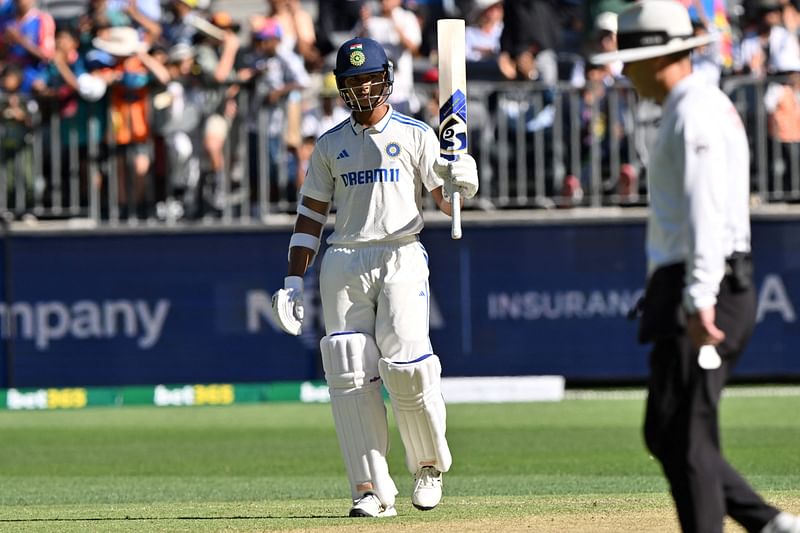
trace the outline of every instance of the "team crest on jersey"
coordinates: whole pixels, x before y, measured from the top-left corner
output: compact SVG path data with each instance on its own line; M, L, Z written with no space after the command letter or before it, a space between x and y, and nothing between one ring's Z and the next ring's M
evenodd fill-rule
M363 51L363 47L360 43L356 43L350 46L350 51L349 60L352 66L358 67L363 65L365 63L366 59L365 55Z
M391 142L385 147L385 151L387 155L393 158L398 156L401 150L399 144L395 142Z

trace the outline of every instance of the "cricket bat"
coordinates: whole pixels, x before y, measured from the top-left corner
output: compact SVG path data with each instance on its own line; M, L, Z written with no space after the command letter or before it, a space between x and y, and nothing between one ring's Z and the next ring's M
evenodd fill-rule
M439 128L440 156L452 160L459 154L466 153L468 147L467 124L466 75L465 48L465 21L461 19L439 19L437 23L438 63L439 79L438 85L439 93ZM460 193L454 192L451 199L452 216L451 239L458 239L462 238L460 206Z

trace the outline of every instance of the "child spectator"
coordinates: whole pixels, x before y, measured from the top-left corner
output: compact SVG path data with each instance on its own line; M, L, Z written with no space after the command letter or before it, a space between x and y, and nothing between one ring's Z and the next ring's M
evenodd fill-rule
M2 72L0 99L0 164L5 165L6 184L0 191L16 197L15 206L22 209L32 198L33 190L33 166L30 137L37 108L35 102L20 91L24 76L22 69L16 65L7 65Z
M113 133L116 146L119 171L119 201L122 206L134 207L141 211L145 205L147 186L147 179L152 157L150 146L151 130L149 120L149 85L153 77L165 86L169 79L169 74L165 67L146 52L147 45L141 41L135 29L128 27L115 27L109 29L104 35L94 39L93 43L96 48L109 54L115 58L116 63L114 70L117 75L117 80L111 87L110 103ZM132 171L129 176L127 159L132 159Z

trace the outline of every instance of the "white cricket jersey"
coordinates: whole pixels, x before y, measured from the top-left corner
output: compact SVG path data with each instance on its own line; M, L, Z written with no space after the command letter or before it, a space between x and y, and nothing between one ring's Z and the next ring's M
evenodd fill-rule
M716 87L706 84L697 74L691 74L672 89L663 105L663 113L648 167L650 207L647 235L648 270L650 274L658 267L685 261L687 269L684 305L690 311L715 305L719 285L725 273L725 259L734 252L750 252L749 189L749 152L746 134L738 113L726 95Z
M375 126L364 128L351 117L322 135L317 141L301 191L302 196L325 202L334 202L337 209L335 229L326 241L330 244L341 244L376 241L390 241L419 233L423 227L422 206L423 187L429 191L444 184L433 170L433 164L439 153L439 143L432 129L427 124L397 112L390 107L387 113Z

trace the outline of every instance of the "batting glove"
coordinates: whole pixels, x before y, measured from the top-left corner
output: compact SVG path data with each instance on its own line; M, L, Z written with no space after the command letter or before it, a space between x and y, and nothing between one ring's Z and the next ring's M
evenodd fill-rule
M292 335L296 336L300 334L304 315L303 300L303 278L299 276L286 276L284 284L284 288L279 290L272 295L272 309L275 320L282 330Z
M479 184L476 160L470 154L458 154L455 159L451 161L441 157L437 158L433 166L435 172L445 183L446 192L459 191L465 199L473 198L478 190Z

